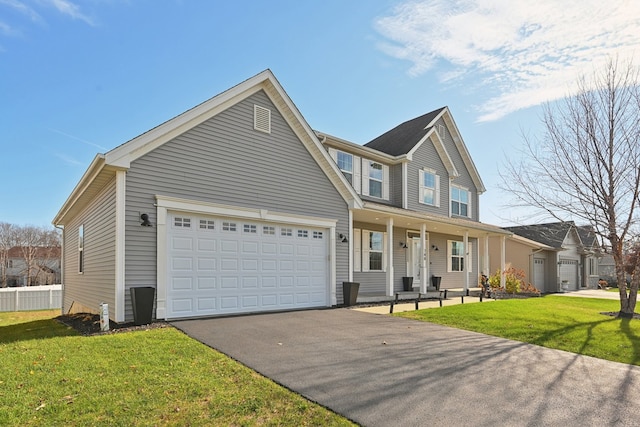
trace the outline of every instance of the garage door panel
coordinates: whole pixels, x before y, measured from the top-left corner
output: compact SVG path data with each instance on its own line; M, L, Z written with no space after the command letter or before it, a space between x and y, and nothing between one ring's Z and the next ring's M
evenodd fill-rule
M215 271L217 267L217 260L214 258L198 258L197 263L198 267L198 271L202 272L209 271Z
M199 217L194 215L178 214L171 221L172 226L167 229L168 255L167 318L176 318L320 306L326 306L328 298L329 261L326 231L312 228L235 220L213 217Z
M174 251L193 251L193 237L173 237L171 240L171 249Z
M216 288L216 277L198 277L198 289L203 290L217 289Z
M170 285L171 289L179 291L185 290L189 290L193 289L193 278L191 277L174 277Z
M235 277L222 277L221 280L221 289L237 289L238 287L238 277L233 276Z
M173 271L191 271L193 268L193 259L190 257L174 257L172 260L171 266Z

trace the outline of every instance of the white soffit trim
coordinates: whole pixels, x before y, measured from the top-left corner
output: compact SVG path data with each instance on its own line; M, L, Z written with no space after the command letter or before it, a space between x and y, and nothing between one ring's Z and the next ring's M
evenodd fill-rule
M157 206L172 211L176 211L217 216L225 216L262 221L300 225L314 226L320 228L330 228L336 226L338 220L271 211L264 209L247 208L243 207L223 205L193 200L183 199L160 195L156 195Z
M407 155L412 157L415 152L427 139L431 139L436 150L445 167L446 168L450 178L460 177L460 175L446 149L443 142L433 126L430 131L417 143Z

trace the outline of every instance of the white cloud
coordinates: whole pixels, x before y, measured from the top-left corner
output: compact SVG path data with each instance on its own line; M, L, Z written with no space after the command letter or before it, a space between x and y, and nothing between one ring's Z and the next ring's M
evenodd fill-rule
M480 121L496 120L512 112L565 96L575 84L577 77L600 67L613 55L624 61L640 54L640 2L636 0L612 0L606 3L599 0L540 0L533 2L510 0L413 0L398 5L391 15L376 20L376 29L388 39L379 46L388 55L411 62L408 73L414 77L435 69L442 84L465 84L469 91L488 94L482 105L477 106Z
M66 0L49 0L50 3L60 12L71 17L71 18L83 21L91 26L95 25L92 19L85 15L81 12L79 6L70 1Z
M16 0L0 0L0 5L4 5L24 15L29 17L33 21L40 21L41 19L40 15L32 8L22 1Z

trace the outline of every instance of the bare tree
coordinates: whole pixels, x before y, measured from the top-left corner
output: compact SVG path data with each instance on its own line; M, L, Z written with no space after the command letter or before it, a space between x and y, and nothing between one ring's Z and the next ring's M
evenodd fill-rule
M4 222L0 222L0 287L7 287L7 272L9 265L9 250L16 245L16 226Z
M51 273L50 262L53 257L60 254L58 248L60 244L58 233L54 230L50 230L40 227L26 225L28 226L18 227L16 234L18 247L24 262L24 267L22 273L26 278L26 285L29 286L38 283L39 275Z
M630 62L622 65L612 58L602 70L595 71L592 77L578 79L578 91L558 103L545 105L543 119L544 133L540 139L525 138L526 148L521 162L508 162L502 176L502 189L516 196L518 206L532 206L561 221L571 219L591 225L605 247L609 248L614 259L620 296L620 316L631 317L635 309L640 274L636 274L630 285L628 295L625 277L625 254L634 247L640 234L638 227L638 211L640 180L640 76L638 68Z

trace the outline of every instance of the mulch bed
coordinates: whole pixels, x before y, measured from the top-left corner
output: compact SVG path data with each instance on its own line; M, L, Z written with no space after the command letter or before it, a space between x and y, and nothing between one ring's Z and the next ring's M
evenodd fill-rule
M169 323L158 321L154 322L150 324L138 326L133 323L117 323L110 321L109 331L102 332L100 328L100 316L96 314L86 313L76 313L63 315L56 317L57 321L66 325L76 330L81 334L86 336L111 334L142 330L146 330L170 327Z

